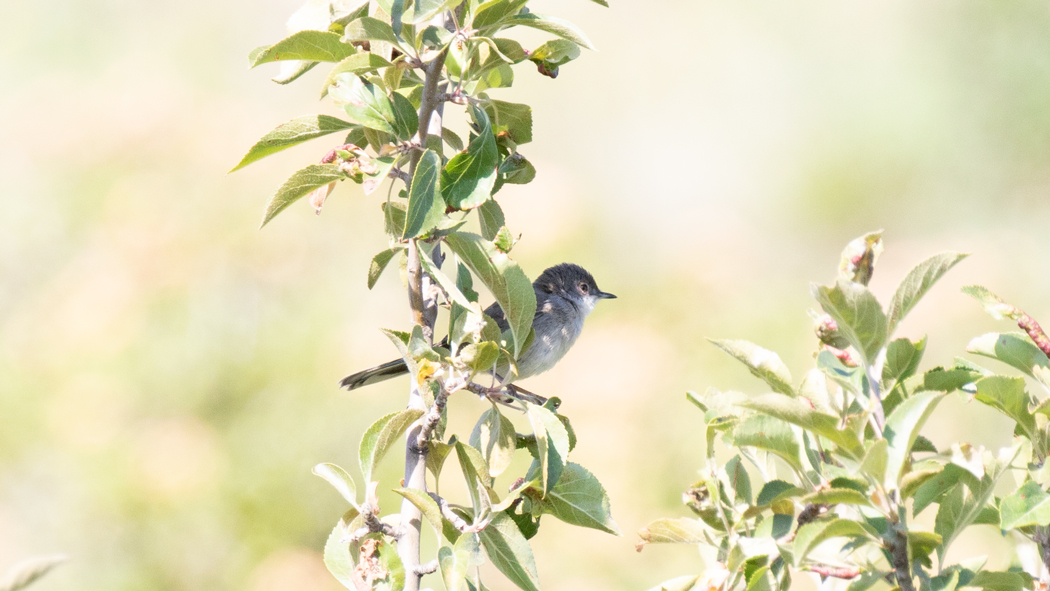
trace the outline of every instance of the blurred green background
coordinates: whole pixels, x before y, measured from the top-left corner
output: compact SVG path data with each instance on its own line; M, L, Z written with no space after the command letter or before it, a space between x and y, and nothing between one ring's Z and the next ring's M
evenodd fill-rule
M30 555L63 551L73 559L33 588L45 590L337 589L319 559L322 543L344 504L309 468L322 460L342 464L356 474L356 444L369 422L404 405L403 382L347 394L335 388L343 374L389 359L394 351L376 328L408 326L404 291L394 273L366 290L367 261L386 245L376 196L343 183L318 217L301 202L259 232L262 205L288 173L321 157L332 142L319 140L225 176L256 138L295 116L333 110L318 98L321 70L286 88L271 83L276 68L246 71L247 51L279 39L299 0L146 2L131 0L5 2L0 14L0 569ZM618 300L601 305L573 351L556 370L525 383L530 390L563 398L581 440L573 456L605 482L623 539L547 520L534 544L545 590L639 589L701 568L694 547L652 547L635 554L635 530L657 516L686 515L678 497L703 459L699 413L683 399L686 389L764 389L740 366L707 344L703 337L745 338L780 352L798 379L812 363L809 281L831 281L842 245L865 231L885 227L887 248L871 286L884 299L911 265L940 250L973 251L909 317L900 334L931 337L924 367L948 362L977 333L1011 328L988 319L957 287L979 282L1049 323L1050 177L1050 9L1045 2L657 0L596 4L538 0L535 10L561 15L586 29L597 47L551 80L522 65L514 88L497 97L533 104L536 141L523 149L539 170L535 183L501 192L511 229L524 235L513 253L530 275L565 259L585 265ZM958 438L995 448L1010 442L1008 421L957 398L927 431L940 445ZM952 550L1009 559L1010 542L979 530ZM450 431L468 435L482 403L454 398ZM396 452L379 473L387 490L397 482ZM487 578L493 590L511 588L501 577Z

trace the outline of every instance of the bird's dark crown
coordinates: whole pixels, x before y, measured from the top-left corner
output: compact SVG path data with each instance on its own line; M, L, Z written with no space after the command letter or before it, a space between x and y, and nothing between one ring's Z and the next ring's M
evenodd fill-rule
M590 293L600 293L593 276L581 266L570 263L561 263L545 270L534 282L534 286L549 294L558 293L579 293L578 288L580 283L586 284Z

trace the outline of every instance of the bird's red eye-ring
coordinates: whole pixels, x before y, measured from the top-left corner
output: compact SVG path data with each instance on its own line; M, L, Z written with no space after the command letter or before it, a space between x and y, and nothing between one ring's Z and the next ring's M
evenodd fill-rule
M579 290L583 293L588 293L589 289L589 286L585 283L580 283L579 286Z

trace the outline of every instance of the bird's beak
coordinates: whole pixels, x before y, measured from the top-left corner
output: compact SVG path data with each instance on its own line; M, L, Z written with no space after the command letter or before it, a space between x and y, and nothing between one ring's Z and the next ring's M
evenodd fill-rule
M615 295L607 292L603 292L599 291L597 295L598 299L615 299L618 297Z

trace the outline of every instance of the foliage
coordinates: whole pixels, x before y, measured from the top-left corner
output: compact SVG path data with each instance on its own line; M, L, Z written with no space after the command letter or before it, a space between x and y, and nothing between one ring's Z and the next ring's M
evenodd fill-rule
M592 44L576 26L560 18L531 13L527 0L312 0L289 20L289 37L250 52L250 66L281 61L283 68L275 82L290 83L322 62L330 64L321 91L344 115L305 115L275 128L250 149L234 170L301 143L337 132L347 134L319 161L294 172L268 200L262 226L304 197L319 212L338 183L348 180L362 185L365 194L372 194L389 178L394 179L382 204L383 222L390 241L375 257L368 272L368 288L374 286L395 256L400 258L416 323L409 331L385 331L411 371L409 408L380 417L362 436L358 454L365 485L359 488L349 473L335 464L319 464L314 471L337 489L350 505L325 544L325 561L332 574L349 589L418 589L421 576L438 570L447 590L482 589L477 567L488 560L522 590L538 589L538 574L529 541L537 532L541 516L547 513L565 522L620 535L604 489L592 473L567 459L576 439L567 417L557 414L556 399L519 398L502 383L486 388L472 381L493 371L513 379L514 361L529 344L536 301L531 281L508 255L515 242L495 196L505 184L526 184L535 177L535 168L517 149L532 140L532 107L491 98L487 91L512 86L516 65L530 59L540 74L553 77ZM393 491L404 497L401 513L379 517L373 469L404 435L407 444L405 482ZM467 439L445 434L445 406L449 395L466 389L493 400ZM437 492L446 460L456 457L470 498L458 505L428 490L427 471ZM515 453L529 453L534 461L505 494L497 493L495 479L508 470ZM504 312L508 331L482 312L474 279L489 289ZM419 557L419 523L423 518L432 526L441 547L428 563ZM516 27L534 28L555 37L528 51L506 34ZM442 125L446 109L462 106L470 127L460 134ZM519 434L501 406L520 408L533 433ZM435 340L437 308L448 309L448 338ZM475 219L474 211L481 234L463 228ZM453 257L445 273L446 247Z
M960 357L950 366L918 371L927 339L893 338L899 323L939 278L967 255L946 252L921 262L904 279L885 308L867 287L882 248L881 231L855 239L846 247L835 284L811 287L818 304L816 365L797 383L777 354L745 341L714 341L717 346L741 362L774 392L753 396L710 389L702 396L690 393L687 398L702 411L708 446L701 477L682 496L696 518L658 519L641 530L639 548L651 543L692 543L713 552L715 559L703 573L665 581L654 590L788 589L794 576L806 571L839 581L851 591L861 591L883 581L902 589L952 590L963 586L995 589L1046 588L1047 568L1027 573L1018 567L1003 571L987 569L983 557L948 563L947 554L960 533L970 526L993 526L1022 543L1037 544L1040 557L1050 557L1050 480L1046 468L1050 427L1050 402L1031 395L1025 375L1050 392L1049 341L1036 321L980 286L963 288L996 318L1014 320L1025 333L994 333L973 338L966 351L996 360L1024 374L1020 377L1000 374ZM961 442L939 451L923 434L947 395L975 399L1014 421L1014 444L995 453ZM1019 485L1005 492L996 486L1011 471ZM922 513L933 517L932 531L917 524ZM732 457L719 462L718 440Z

